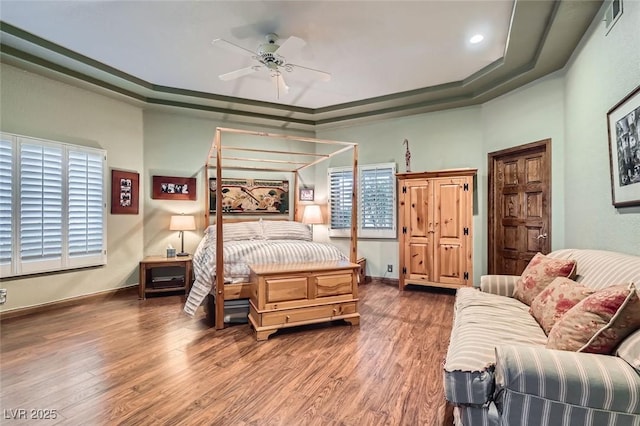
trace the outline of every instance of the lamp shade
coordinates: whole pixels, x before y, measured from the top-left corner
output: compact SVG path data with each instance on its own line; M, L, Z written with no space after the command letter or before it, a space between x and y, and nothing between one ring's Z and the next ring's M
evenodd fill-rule
M302 219L302 222L306 224L320 224L324 223L320 206L315 204L307 205L305 208Z
M175 231L187 231L196 229L194 216L190 215L175 215L171 216L170 225L170 230Z

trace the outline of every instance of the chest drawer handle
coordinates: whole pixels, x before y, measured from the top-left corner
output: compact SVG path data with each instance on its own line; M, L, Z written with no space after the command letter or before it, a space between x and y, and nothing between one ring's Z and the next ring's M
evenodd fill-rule
M288 314L286 317L286 322L289 322L290 318L290 317Z

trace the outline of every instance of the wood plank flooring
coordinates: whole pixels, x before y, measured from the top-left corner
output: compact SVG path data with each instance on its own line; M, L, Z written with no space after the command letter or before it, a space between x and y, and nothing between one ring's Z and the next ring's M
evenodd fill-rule
M183 296L152 297L140 302L134 290L102 302L51 310L47 312L3 320L0 329L0 398L3 425L287 425L435 425L452 424L452 411L445 403L442 385L442 367L451 329L454 297L452 291L416 288L400 293L397 288L375 281L359 287L361 324L355 327L340 323L309 326L282 330L264 342L256 342L248 325L235 325L219 331L206 327L203 311L192 319L182 313ZM47 410L55 410L55 419L35 421L33 417L47 415Z

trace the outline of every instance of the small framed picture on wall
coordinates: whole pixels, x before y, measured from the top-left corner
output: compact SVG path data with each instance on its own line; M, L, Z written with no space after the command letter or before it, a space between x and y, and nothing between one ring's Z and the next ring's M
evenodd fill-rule
M111 214L138 214L139 210L139 174L135 172L131 172L116 170L112 170L111 207Z
M304 187L299 189L299 200L302 201L314 201L314 188L312 187Z
M163 176L153 176L152 189L152 199L175 200L196 200L196 178L173 177Z

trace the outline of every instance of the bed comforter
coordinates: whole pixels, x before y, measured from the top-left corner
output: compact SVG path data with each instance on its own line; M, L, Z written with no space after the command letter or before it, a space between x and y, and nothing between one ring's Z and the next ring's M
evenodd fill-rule
M250 275L249 264L306 262L344 260L349 260L339 249L331 244L300 240L243 240L241 241L225 241L223 247L224 271L224 278L226 283L247 281ZM189 316L194 316L196 311L210 292L215 291L216 265L216 237L207 233L198 246L193 257L193 267L195 280L184 306L184 310Z

